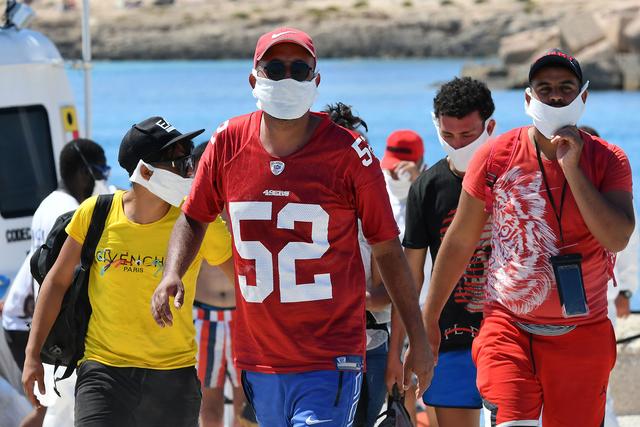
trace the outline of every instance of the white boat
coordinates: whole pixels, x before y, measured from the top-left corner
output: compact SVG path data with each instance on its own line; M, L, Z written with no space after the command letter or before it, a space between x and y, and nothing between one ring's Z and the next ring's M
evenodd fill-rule
M64 143L78 136L78 124L72 91L65 71L63 59L54 44L42 34L8 23L0 31L0 127L2 131L0 138L0 227L0 300L29 250L31 237L30 228L32 216L41 201L51 192L56 189L59 178L59 154Z
M30 8L10 0L0 12L3 17L0 21L0 127L2 131L0 138L0 299L2 300L31 246L31 224L32 216L42 200L51 192L57 188L59 179L59 154L64 144L80 134L73 95L64 67L64 61L55 45L43 34L23 28L31 15ZM0 335L0 426L18 426L21 420L31 409L29 402L15 391L21 390L20 373L6 345L4 337Z

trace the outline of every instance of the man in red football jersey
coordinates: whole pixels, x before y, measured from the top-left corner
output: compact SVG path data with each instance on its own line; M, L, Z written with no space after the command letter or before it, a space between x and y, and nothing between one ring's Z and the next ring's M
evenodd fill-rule
M358 218L391 296L407 327L411 346L405 360L405 385L410 384L412 372L418 376L420 396L429 384L433 365L419 311L417 294L398 239L398 230L387 198L382 171L368 144L356 133L334 124L326 114L309 112L320 81L313 42L307 34L294 28L279 28L260 37L255 50L253 70L249 78L259 111L225 121L215 132L201 160L191 193L183 207L184 215L174 229L170 243L163 278L152 300L152 313L160 325L172 325L169 297L175 295L174 307L179 308L184 298L180 278L196 252L207 224L226 206L233 235L237 293L237 318L234 336L235 363L243 372L243 385L261 426L303 425L351 426L359 395L365 350L365 281L358 240Z

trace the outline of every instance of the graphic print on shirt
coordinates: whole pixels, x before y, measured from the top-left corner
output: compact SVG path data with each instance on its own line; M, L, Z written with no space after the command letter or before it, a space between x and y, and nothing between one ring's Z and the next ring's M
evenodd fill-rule
M139 254L135 254L127 252L121 253L114 252L109 248L100 248L96 251L95 258L96 263L99 267L100 275L103 277L108 270L113 269L122 268L123 272L128 273L144 273L145 268L153 268L153 277L160 277L164 269L164 256L155 256Z
M486 276L485 271L487 267L491 252L491 225L488 220L484 228L473 255L468 264L462 277L461 277L453 291L454 301L459 304L463 304L466 310L471 313L482 313L484 304ZM442 223L440 231L440 238L443 239L445 234L452 222L457 209L457 207L448 212Z
M516 315L525 315L539 307L545 300L555 280L548 258L559 253L557 245L558 239L554 231L546 222L545 215L547 202L542 193L542 176L540 172L524 174L520 167L515 167L499 178L494 185L493 224L493 251L490 260L487 292L489 301L497 301Z

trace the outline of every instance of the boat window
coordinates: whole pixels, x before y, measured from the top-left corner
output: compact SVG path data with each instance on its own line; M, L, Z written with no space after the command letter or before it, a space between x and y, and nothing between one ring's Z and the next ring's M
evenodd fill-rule
M5 218L13 218L32 215L42 200L51 192L57 188L57 182L51 135L47 111L43 105L33 105L20 107L0 108L0 190L0 215Z

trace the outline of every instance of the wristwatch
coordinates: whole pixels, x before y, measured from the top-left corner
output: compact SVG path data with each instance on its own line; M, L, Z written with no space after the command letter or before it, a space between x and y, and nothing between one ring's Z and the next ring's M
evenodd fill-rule
M630 290L621 290L618 294L626 299L631 299L631 298L633 294Z

